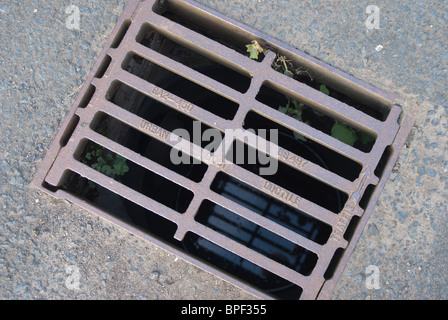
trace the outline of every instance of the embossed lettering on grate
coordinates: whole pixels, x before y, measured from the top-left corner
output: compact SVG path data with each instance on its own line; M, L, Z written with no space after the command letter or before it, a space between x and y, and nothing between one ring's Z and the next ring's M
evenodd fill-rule
M225 280L262 298L309 299L329 297L349 257L401 149L411 125L396 102L399 97L381 91L278 41L191 1L170 0L161 2L131 0L126 7L35 177L34 184L51 195L71 201L113 222ZM180 147L170 139L171 131L183 128L193 136L210 128L217 129L224 138L226 129L239 129L246 134L235 138L227 152L226 163L211 153L199 156L208 142L189 140L182 136L182 156L194 161L189 164L174 164L170 159L170 153ZM259 129L278 129L278 169L274 175L259 175L262 163L247 164L234 161L231 151L237 149L260 154L269 152L252 142ZM331 132L336 122L365 138L352 144L338 139ZM246 47L253 39L270 51L255 60L249 58ZM303 119L297 119L279 108L293 103L301 105ZM284 59L295 75L291 77L278 71L279 58Z

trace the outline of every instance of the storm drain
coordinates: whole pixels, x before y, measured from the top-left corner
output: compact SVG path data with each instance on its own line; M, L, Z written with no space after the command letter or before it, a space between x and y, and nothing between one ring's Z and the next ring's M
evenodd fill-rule
M67 199L107 219L227 281L262 298L301 299L329 298L395 162L412 123L404 116L395 95L385 93L277 41L191 1L141 1L131 0L126 7L33 181L36 186L56 197ZM214 129L216 141L227 141L229 129L239 131L220 157L207 149L210 140L172 136L180 129L192 136L204 136L208 129ZM263 156L275 158L278 164L274 173L263 175ZM259 132L276 132L276 149L264 148L252 141L271 141L273 136ZM257 154L256 161L236 161L237 149L246 155ZM172 160L173 151L186 161L175 164ZM255 49L256 53L249 57L249 49Z

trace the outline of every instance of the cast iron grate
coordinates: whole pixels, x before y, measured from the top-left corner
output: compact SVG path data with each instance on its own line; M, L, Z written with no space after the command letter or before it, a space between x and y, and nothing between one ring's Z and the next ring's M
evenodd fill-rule
M180 256L186 260L262 298L311 299L329 297L356 243L392 168L411 126L411 121L402 115L397 96L376 89L303 53L189 0L145 1L130 0L60 130L33 182L36 186L56 197L69 200ZM205 145L202 141L184 141L183 155L197 162L175 165L169 159L171 149L179 147L168 138L177 127L193 133L195 121L201 121L200 133L209 128L217 129L223 138L227 129L278 129L278 172L270 176L260 176L261 163L238 164L227 149L225 164L212 153L199 157ZM370 136L369 144L349 145L331 136L328 128L337 121ZM278 107L292 99L301 102L310 111L302 122L279 111ZM285 57L298 73L292 78L274 70L279 56ZM270 51L255 60L249 58L245 46L255 40ZM270 152L237 137L230 147L259 153ZM326 95L318 89L321 84L327 86L332 94Z

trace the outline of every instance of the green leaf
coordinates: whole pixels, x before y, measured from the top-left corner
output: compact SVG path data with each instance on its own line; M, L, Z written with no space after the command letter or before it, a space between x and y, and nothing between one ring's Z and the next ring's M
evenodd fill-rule
M287 108L285 107L279 107L278 111L282 112L282 113L286 114L287 110Z
M304 106L304 104L302 103L298 103L300 102L294 99L292 99L292 102L294 106L298 109Z
M112 173L116 175L122 175L128 171L129 169L128 165L126 163L126 158L123 157L119 155L116 155L113 164L113 168Z
M357 134L358 139L365 145L370 143L371 142L375 141L375 137L367 133L360 131L358 131Z
M123 165L119 163L115 163L113 166L113 173L117 175L121 175L122 166Z
M294 137L298 140L304 141L305 143L306 139L303 135L299 134L301 133L293 132L294 133Z
M257 60L258 58L258 56L259 52L254 48L250 45L247 45L248 50L246 51L250 53L250 58L253 59Z
M114 169L114 174L118 175L122 175L128 171L129 169L129 167L125 164L127 163L115 163L113 167Z
M357 138L356 132L353 129L342 123L336 122L333 126L331 132L331 136L351 146L353 146Z
M295 119L299 121L303 122L301 110L299 114L298 110L291 116ZM304 137L304 136L299 133L295 132L293 132L295 138L298 140L304 141L304 142L308 140Z
M110 175L112 173L112 169L111 166L107 165L103 165L105 166L102 166L101 171L103 174Z
M248 51L250 54L250 58L255 60L259 58L258 57L259 53L265 52L265 49L262 48L256 40L253 40L251 44L246 45L247 49L247 53Z
M328 95L330 94L330 92L328 88L324 85L321 85L320 87L320 91L325 94Z
M289 111L289 114L293 117L298 116L296 115L301 116L302 113L300 109L291 108Z
M127 164L125 163L123 166L122 170L122 174L124 174L129 171L129 168Z
M116 160L122 162L126 161L126 159L120 155L118 153L116 156Z
M305 105L294 99L292 99L292 102L295 108L293 112L293 113L298 114L300 114L301 115L305 107Z
M92 156L90 152L88 152L85 157L87 160L91 160Z

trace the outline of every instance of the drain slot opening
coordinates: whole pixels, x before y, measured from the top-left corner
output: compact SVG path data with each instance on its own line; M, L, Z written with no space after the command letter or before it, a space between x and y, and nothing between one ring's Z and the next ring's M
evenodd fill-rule
M193 197L193 192L190 191L163 177L129 160L124 158L104 147L86 139L79 145L75 156L79 161L101 173L150 198L164 205L181 213L185 212ZM172 195L182 191L183 197L176 201ZM94 197L97 191L91 188L85 192ZM93 186L88 183L87 187Z
M123 83L117 81L111 85L107 99L111 102L131 112L155 125L160 127L170 132L176 129L185 129L191 138L190 141L195 144L203 148L204 148L211 143L208 141L204 141L195 138L194 130L196 125L200 130L200 136L202 138L204 131L212 128L205 123L197 121L193 118L146 95L134 89ZM221 139L223 139L224 135L221 131L215 131L221 134Z
M232 68L224 65L226 61L220 62L215 61L212 57L208 57L200 53L198 47L188 47L180 44L181 39L173 39L161 34L159 31L155 31L149 24L144 24L137 37L137 41L147 47L160 53L173 60L181 63L192 69L201 73L238 91L243 93L247 91L251 83L251 79L246 72L246 75L236 71L236 66Z
M126 19L123 23L115 37L111 45L111 48L118 48L121 42L128 30L132 22L131 19Z
M328 280L332 278L337 268L341 258L342 258L344 251L345 250L341 248L337 248L331 260L327 269L324 274L324 279Z
M293 97L284 94L269 86L269 84L263 84L256 97L256 100L274 109L279 110L284 113L299 120L300 121L316 129L321 131L330 136L339 137L332 134L333 125L338 121L330 116L326 115L301 101ZM361 131L354 128L347 124L343 124L349 127L348 131L352 129L355 141L351 146L364 152L369 152L375 143L376 137L364 131ZM300 110L300 117L292 110ZM340 140L348 144L347 140Z
M201 205L195 218L199 222L261 254L306 276L311 273L317 261L317 255L305 249L250 221L212 202L205 200Z
M98 69L95 75L96 78L102 78L106 72L109 67L110 63L111 63L112 59L109 55L106 55L98 68Z
M369 92L361 87L354 88L353 83L348 83L342 79L336 79L334 77L327 77L327 70L320 70L298 56L292 56L283 50L276 48L273 50L277 54L277 58L271 66L275 71L285 74L284 63L285 63L293 79L302 83L318 91L326 92L329 96L350 106L378 120L383 121L387 118L391 108L390 103L384 99ZM325 86L323 89L321 86Z
M358 216L353 216L351 219L343 236L345 240L350 241L352 238L357 228L359 222L361 218Z
M62 147L66 146L66 145L70 139L70 138L78 125L80 118L79 116L75 114L70 120L63 134L60 139L60 146Z
M218 173L211 186L211 190L268 219L298 234L319 244L325 244L327 241L332 231L331 226L313 218L306 214L234 178L222 172Z
M308 139L305 141L294 136L294 132L282 126L281 124L266 118L253 111L250 111L245 118L243 128L248 130L253 129L256 133L260 129L267 129L266 139L270 141L270 129L278 130L278 145L283 148L340 176L352 181L357 179L362 169L362 165L312 140Z
M359 202L359 206L363 209L365 210L370 202L372 196L376 188L376 186L372 184L369 184L365 190L363 195Z
M381 178L388 163L391 156L393 152L393 147L389 145L385 149L374 171L374 174L379 178Z
M278 164L278 169L276 173L272 175L263 175L261 177L322 207L335 213L339 213L342 209L348 197L346 193L340 191L301 172L279 161ZM260 169L263 165L257 160L261 158L258 153L265 154L253 148L246 144L236 140L233 144L230 151L226 155L226 159L247 170L259 176ZM254 153L258 157L253 157Z
M91 84L90 84L84 94L78 106L79 108L83 108L87 107L92 100L96 91L96 87Z
M187 101L196 105L201 108L213 113L218 116L225 119L232 120L237 112L239 105L235 102L228 99L198 84L179 75L149 61L135 54L131 54L128 59L129 64L124 64L123 68L129 72ZM229 77L224 73L230 69L220 67L211 69L204 69L203 73L207 75L212 74L224 77ZM130 64L134 65L140 64L140 67L127 68ZM144 73L137 72L140 70L150 70Z
M92 129L113 141L118 143L143 156L195 182L201 181L208 167L205 163L195 164L192 157L183 153L182 156L188 158L188 164L181 163L176 165L170 160L170 155L173 148L157 139L147 135L104 113L100 112L96 115L93 123L97 123Z
M64 185L64 189L72 194L79 196L84 200L99 209L119 219L124 222L132 223L132 225L141 229L160 239L167 241L173 244L180 245L178 241L173 238L177 228L176 224L147 209L146 209L127 199L105 188L86 178L82 177L78 174L70 171L68 175L67 183ZM95 194L90 193L92 189L95 190Z
M244 55L249 57L249 54L245 45L251 43L253 35L223 21L211 15L205 14L194 8L186 6L176 0L174 1L157 1L153 8L154 12L178 24L204 36ZM260 53L258 60L260 63L263 59L264 55ZM262 39L256 39L260 42L263 43Z
M286 299L298 299L302 291L302 288L254 264L248 260L233 253L213 243L206 239L188 231L182 242L186 251L206 261L216 267L228 273L237 277L247 283L279 298Z

